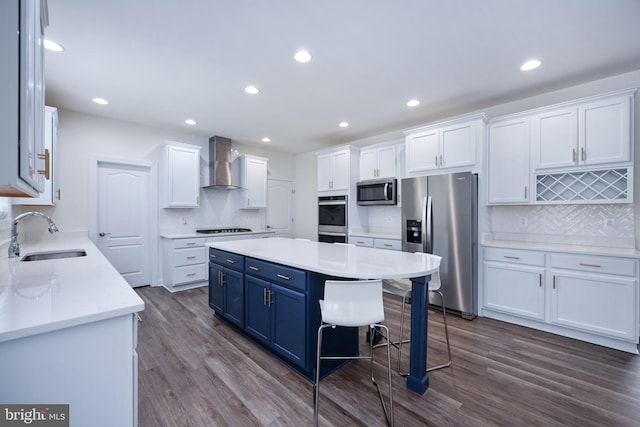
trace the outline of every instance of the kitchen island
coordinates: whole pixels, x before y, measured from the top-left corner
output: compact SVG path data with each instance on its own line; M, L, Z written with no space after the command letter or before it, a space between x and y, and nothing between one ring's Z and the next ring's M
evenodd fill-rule
M322 298L324 279L389 279L412 278L412 292L410 373L407 379L407 388L422 395L428 387L428 377L426 373L427 301L427 285L431 273L438 271L440 259L428 255L336 244L281 238L261 239L207 243L210 248L209 305L224 318L271 348L295 369L309 379L313 378L311 362L315 360L316 334L320 321L318 300ZM285 310L280 312L278 306Z
M145 304L84 233L59 233L52 236L43 236L41 242L21 243L21 256L14 258L7 258L7 245L0 246L0 373L3 382L0 388L0 401L4 404L39 405L44 404L69 404L70 425L115 426L137 426L137 322L135 313L143 310ZM62 250L83 250L86 256L32 261L22 261L23 257L29 254Z

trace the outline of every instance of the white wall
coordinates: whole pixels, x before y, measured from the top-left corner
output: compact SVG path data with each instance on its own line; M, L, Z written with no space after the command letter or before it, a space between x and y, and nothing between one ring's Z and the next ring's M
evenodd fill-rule
M72 111L59 109L59 120L57 156L58 181L62 197L55 207L37 207L37 209L52 216L61 231L89 231L89 196L91 189L89 183L89 172L91 163L95 157L128 160L152 160L156 149L168 141L197 145L201 147L202 164L206 164L208 157L208 138L108 119ZM264 227L264 210L239 210L241 191L201 189L201 209L159 209L159 228L182 227L182 217L186 222L186 226L192 229L202 225L247 225L253 228ZM252 154L268 158L268 176L294 181L295 177L294 156L249 146L233 145L242 154ZM13 206L12 216L35 207ZM41 230L35 222L32 228L25 220L25 230L36 232Z

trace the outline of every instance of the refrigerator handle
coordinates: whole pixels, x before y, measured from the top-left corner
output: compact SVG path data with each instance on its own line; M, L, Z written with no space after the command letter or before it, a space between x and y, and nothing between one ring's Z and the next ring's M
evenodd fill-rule
M431 196L423 198L422 221L423 226L422 229L422 239L423 245L422 250L426 253L432 253L432 200Z

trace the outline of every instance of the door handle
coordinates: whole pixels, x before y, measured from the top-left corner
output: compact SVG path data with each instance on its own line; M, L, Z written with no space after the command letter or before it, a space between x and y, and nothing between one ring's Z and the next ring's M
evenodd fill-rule
M108 235L111 235L111 233L100 232L99 235L100 237L104 237Z

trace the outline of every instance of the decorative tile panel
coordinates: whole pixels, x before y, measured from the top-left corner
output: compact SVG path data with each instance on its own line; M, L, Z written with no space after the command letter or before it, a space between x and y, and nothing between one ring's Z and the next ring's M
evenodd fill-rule
M633 204L558 204L556 205L496 206L491 208L491 233L518 233L571 236L589 236L623 238L633 238L635 231Z

